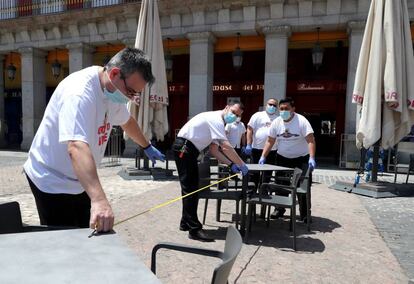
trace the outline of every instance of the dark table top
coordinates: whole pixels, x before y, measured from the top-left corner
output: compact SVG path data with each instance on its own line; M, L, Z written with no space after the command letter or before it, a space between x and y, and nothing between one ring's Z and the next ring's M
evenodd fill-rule
M0 283L121 283L161 283L151 271L141 261L120 239L116 233L88 237L92 230L88 229L78 229L74 230L50 231L0 235Z

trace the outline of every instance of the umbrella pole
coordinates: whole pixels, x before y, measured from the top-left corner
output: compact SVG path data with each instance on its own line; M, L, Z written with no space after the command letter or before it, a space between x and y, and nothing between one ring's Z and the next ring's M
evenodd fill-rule
M373 157L372 174L372 182L377 182L378 171L379 153L379 145L380 141L378 141L374 144L373 149Z

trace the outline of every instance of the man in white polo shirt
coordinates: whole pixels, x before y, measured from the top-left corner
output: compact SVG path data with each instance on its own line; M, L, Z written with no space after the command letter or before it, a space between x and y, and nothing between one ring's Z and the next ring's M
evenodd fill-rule
M96 169L102 159L113 125L120 125L132 140L144 148L145 153L154 163L156 158L163 160L164 156L154 147L147 140L143 135L135 119L130 116L126 105L128 101L137 102L141 91L147 83L152 83L154 79L151 70L151 64L141 50L130 48L125 48L116 54L108 63L106 67L92 66L71 74L58 85L51 98L30 149L28 159L24 165L24 170L36 202L41 224L46 225L78 227L90 227L98 231L108 231L112 229L114 222L114 215L98 177Z
M209 146L210 153L218 159L222 163L227 164L231 168L232 172L241 172L245 176L248 172L248 168L242 160L237 154L227 139L225 131L225 125L236 121L237 117L240 117L243 111L243 105L239 102L233 102L228 105L223 110L217 111L204 112L197 115L191 119L181 128L173 145L173 149L183 196L197 190L199 182L198 175L198 167L197 158L200 152ZM202 225L199 221L197 216L198 198L198 194L193 194L183 199L182 217L180 223L179 229L183 231L189 231L189 238L204 241L209 241L211 240L202 229Z
M228 138L229 143L232 145L238 155L241 156L241 149L246 143L246 128L243 122L241 122L241 117L238 117L234 123L226 124L225 130Z
M269 136L267 140L258 164L264 164L272 146L277 142L278 144L277 165L292 168L299 167L303 172L303 176L306 172L308 167L312 170L316 167L315 156L316 147L315 145L314 132L308 120L303 116L295 112L295 105L292 98L285 98L279 102L280 117L273 121L269 131ZM298 194L299 205L301 220L304 220L306 213L306 201L305 196ZM277 210L273 217L281 217L285 211L283 208Z

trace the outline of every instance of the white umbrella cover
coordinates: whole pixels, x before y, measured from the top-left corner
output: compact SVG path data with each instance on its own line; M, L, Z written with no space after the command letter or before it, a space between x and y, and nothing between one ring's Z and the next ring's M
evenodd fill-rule
M128 107L132 116L136 118L138 123L147 139L152 139L154 133L157 140L163 140L168 131L168 118L167 114L168 98L168 92L165 67L164 55L157 1L152 0L142 0L136 37L135 47L144 51L147 55L152 64L152 71L156 80L152 86L146 86L141 96L141 100L139 108L135 105L130 103Z
M414 80L410 79L414 73L414 61L406 0L372 0L368 16L358 63L353 94L353 102L360 105L357 122L356 144L358 148L369 148L382 137L382 147L387 148L393 146L409 133L411 126L414 122L413 100Z

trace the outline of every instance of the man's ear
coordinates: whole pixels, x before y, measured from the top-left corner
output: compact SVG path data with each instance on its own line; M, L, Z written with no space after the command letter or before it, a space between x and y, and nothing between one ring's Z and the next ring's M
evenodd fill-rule
M112 67L110 71L109 69L108 72L109 77L111 80L120 73L120 69L117 67Z

